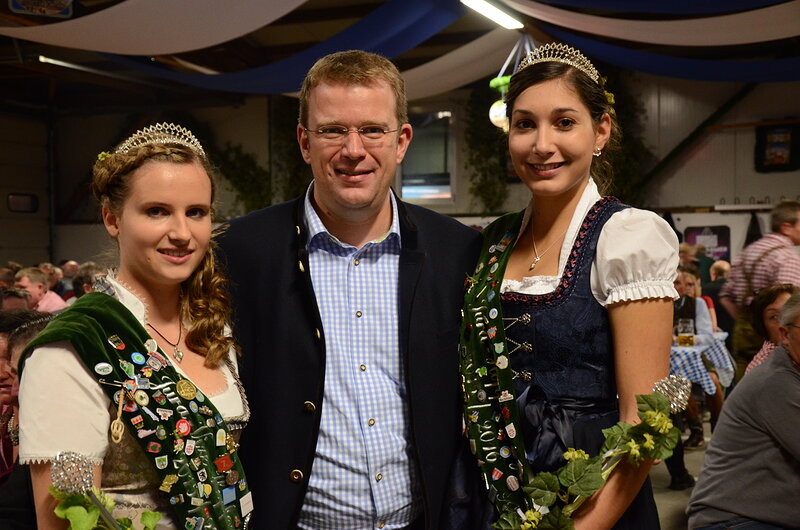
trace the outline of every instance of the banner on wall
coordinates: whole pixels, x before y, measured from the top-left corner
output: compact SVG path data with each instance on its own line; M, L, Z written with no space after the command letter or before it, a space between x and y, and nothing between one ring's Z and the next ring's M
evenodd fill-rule
M705 247L707 256L715 260L723 260L730 261L730 228L727 226L707 226L703 227L687 227L684 231L684 237L686 242L693 245L701 245Z
M773 172L792 171L800 168L800 125L792 124L788 125L761 126L756 128L755 166L756 172Z

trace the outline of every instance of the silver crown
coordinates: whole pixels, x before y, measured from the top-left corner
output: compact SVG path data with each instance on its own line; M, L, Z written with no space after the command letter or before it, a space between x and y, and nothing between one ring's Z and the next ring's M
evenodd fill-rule
M181 126L171 123L159 123L139 130L117 147L114 152L116 154L125 153L134 148L149 144L157 143L164 144L177 144L182 145L191 149L203 157L205 157L205 152L202 146L195 136L187 129Z
M591 78L594 82L599 84L599 73L590 61L581 52L574 48L561 43L547 43L533 49L520 63L517 72L518 72L529 66L544 62L557 62L569 65L579 70Z

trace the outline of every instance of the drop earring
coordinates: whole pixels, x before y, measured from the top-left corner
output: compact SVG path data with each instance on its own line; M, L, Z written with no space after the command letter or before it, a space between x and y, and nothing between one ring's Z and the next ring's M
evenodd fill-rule
M595 147L593 154L594 157L599 157L602 153L602 151L600 147Z

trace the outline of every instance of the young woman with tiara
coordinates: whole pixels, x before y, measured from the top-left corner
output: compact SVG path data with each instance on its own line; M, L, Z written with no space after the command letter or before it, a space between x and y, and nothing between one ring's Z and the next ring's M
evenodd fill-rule
M236 439L250 416L247 401L237 375L235 348L228 327L230 311L224 278L215 264L211 221L214 190L210 166L200 142L184 127L163 123L140 130L109 153L101 153L93 169L93 193L101 204L103 223L119 249L119 266L94 284L94 289L57 317L29 346L22 364L20 398L20 461L30 463L39 528L66 528L67 522L53 514L58 503L48 491L54 479L58 487L82 468L96 488L114 501L113 519L128 518L140 529L140 515L147 510L163 514L157 528L246 528L253 502L238 455Z
M465 299L461 354L467 433L493 502L500 512L521 508L520 497L537 472L552 472L566 464L563 455L571 447L596 456L605 439L602 431L618 422L638 423L636 394L647 394L668 374L672 321L673 280L678 260L676 236L669 225L652 212L634 209L601 194L610 169L606 156L619 144L620 133L604 82L590 61L577 50L561 44L546 44L529 53L512 77L506 98L509 152L517 175L532 193L526 210L501 217L484 230L484 248ZM604 486L571 515L576 528L658 528L658 517L647 475L653 461L646 461L637 467L621 462Z

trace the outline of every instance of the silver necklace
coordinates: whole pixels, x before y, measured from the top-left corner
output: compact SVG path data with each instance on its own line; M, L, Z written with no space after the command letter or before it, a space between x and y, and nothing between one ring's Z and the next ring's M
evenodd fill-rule
M164 335L155 328L152 324L148 322L147 325L153 329L161 338L174 348L173 355L176 361L180 364L182 361L184 354L179 348L180 341L182 336L182 325L179 326L179 337L175 343L170 342Z
M533 271L543 257L558 241L562 239L568 229L563 232L562 235L557 238L540 254L537 251L536 245L535 238L533 234L533 228L531 227L531 235L535 257L531 263L529 267L529 271Z

